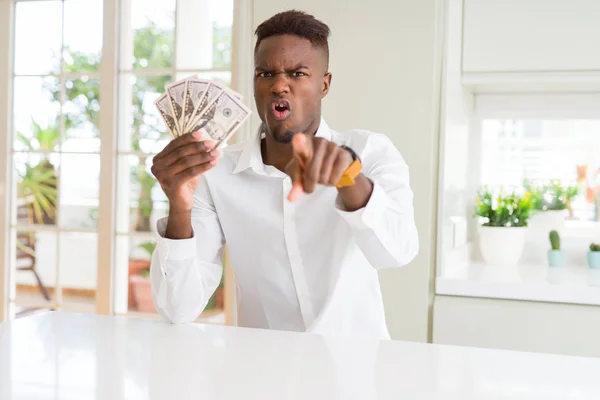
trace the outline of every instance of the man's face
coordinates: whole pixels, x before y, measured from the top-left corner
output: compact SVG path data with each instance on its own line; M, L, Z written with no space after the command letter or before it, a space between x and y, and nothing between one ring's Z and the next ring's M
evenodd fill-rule
M255 70L254 91L255 101L259 115L267 129L267 133L280 143L289 143L293 135L298 132L309 133L318 126L321 113L321 100L327 93L330 85L331 75L327 73L327 61L323 50L313 47L309 40L291 35L281 35L267 38L261 42L255 54Z

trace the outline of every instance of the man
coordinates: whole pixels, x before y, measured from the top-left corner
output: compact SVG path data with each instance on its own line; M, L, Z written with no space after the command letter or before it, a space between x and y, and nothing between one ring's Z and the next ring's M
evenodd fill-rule
M285 330L362 335L378 338L389 338L385 321L377 269L406 265L418 252L418 238L413 216L413 199L407 165L386 136L356 129L342 134L330 129L321 116L321 102L330 89L331 75L328 71L328 26L309 15L295 10L274 15L256 29L254 96L262 127L255 140L213 151L214 142L202 141L198 132L175 139L154 159L153 171L170 202L169 217L158 222L159 237L151 268L154 301L159 312L172 323L190 322L196 319L219 284L222 273L222 248L227 244L237 283L238 326Z

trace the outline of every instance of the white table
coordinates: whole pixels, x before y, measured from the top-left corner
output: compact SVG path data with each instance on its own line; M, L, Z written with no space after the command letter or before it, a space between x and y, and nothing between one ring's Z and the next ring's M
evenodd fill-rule
M571 357L389 341L379 342L355 338L337 339L314 335L205 325L172 325L159 321L54 312L0 324L0 399L216 399L344 399L596 399L600 399L600 359Z

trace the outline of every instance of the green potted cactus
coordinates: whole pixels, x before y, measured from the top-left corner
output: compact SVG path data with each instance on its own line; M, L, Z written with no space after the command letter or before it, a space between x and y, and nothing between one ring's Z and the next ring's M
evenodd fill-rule
M564 266L565 262L565 253L561 250L560 235L556 230L552 230L549 234L549 238L551 246L551 248L548 252L548 265L551 267L559 267Z
M591 268L596 269L600 269L600 244L592 243L591 245L590 243L589 251L587 255L588 267Z

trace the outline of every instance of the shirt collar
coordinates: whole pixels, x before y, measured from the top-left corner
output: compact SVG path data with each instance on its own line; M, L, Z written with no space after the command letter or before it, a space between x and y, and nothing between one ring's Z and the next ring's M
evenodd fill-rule
M236 174L250 168L257 172L265 172L265 166L262 159L261 146L261 140L264 136L264 132L259 131L244 146L233 173ZM315 136L323 138L327 140L331 140L331 131L325 120L321 118L319 126Z

